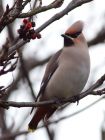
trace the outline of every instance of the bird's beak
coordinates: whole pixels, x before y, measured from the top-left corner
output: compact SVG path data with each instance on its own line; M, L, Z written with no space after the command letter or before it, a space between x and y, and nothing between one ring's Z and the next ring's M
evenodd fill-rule
M64 38L71 39L71 37L65 34L60 35Z
M71 46L75 43L74 42L72 37L66 34L64 34L60 35L64 38L64 46Z
M61 34L62 37L66 37L66 35L65 34Z
M67 35L63 34L60 35L65 38L67 37Z
M66 39L68 39L73 40L71 39L73 38L68 35L64 34L60 35Z

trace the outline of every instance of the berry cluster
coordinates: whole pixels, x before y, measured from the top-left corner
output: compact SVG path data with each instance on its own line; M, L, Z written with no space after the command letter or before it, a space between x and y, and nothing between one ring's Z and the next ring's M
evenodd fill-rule
M30 39L37 39L35 38L40 39L41 37L41 35L40 34L35 32L34 28L35 26L35 22L31 22L27 19L23 19L23 25L20 25L20 29L18 29L19 38L20 38L26 41L26 40L30 41Z

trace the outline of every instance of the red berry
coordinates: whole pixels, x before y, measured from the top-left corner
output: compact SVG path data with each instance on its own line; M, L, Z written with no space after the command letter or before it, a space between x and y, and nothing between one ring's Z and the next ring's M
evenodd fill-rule
M30 29L32 27L32 23L30 22L28 22L25 27L27 28L25 29Z
M19 29L16 31L20 34L22 32L21 29Z
M31 39L30 33L28 31L26 34L27 39Z
M27 19L23 19L23 23L26 24L28 23L28 20Z
M37 39L40 39L41 38L41 34L37 33Z
M32 40L36 39L37 35L36 37L36 34L32 34L31 37L31 39L34 39Z
M20 34L19 37L21 40L23 37L23 35Z
M19 34L20 30L20 29L18 29L17 31Z

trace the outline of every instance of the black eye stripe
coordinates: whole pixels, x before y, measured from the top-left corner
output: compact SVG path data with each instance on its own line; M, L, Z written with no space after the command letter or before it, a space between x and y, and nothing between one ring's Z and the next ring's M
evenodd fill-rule
M74 38L78 37L81 33L82 32L77 32L72 34L66 33L66 35L67 35L73 38Z

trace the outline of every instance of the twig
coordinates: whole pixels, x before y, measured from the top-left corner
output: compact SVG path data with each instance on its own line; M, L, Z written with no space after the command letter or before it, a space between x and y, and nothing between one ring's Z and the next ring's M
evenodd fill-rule
M89 47L93 45L99 44L100 43L104 43L105 39L105 27L103 27L98 33L96 36L96 38L95 36L92 40L88 41L88 43Z
M67 6L65 9L60 12L56 14L43 24L38 28L37 27L36 32L40 32L44 29L49 25L55 21L60 19L61 18L65 15L67 14L72 10L82 5L91 1L94 1L92 0L72 0Z
M29 12L20 14L18 17L19 18L23 18L30 17L42 12L49 10L53 8L58 8L62 5L64 0L57 0L52 3L46 6L40 7L35 8L33 9Z
M24 61L21 50L20 49L19 54L20 58L21 66L23 73L23 74L27 81L30 89L31 90L31 94L34 100L36 100L36 97L33 89L32 84L28 75L28 74Z
M22 10L23 10L27 3L26 3L22 5L23 1L24 0L17 0L12 7L11 9L7 3L6 10L0 19L0 33L4 28L4 27L13 22L20 14Z
M23 132L15 132L11 134L5 134L0 137L0 140L6 140L13 139L18 136L22 135L26 135L30 132L26 131L21 131Z
M8 54L10 54L17 50L18 49L23 46L28 42L26 41L21 41L23 40L20 41L16 44L9 48Z

